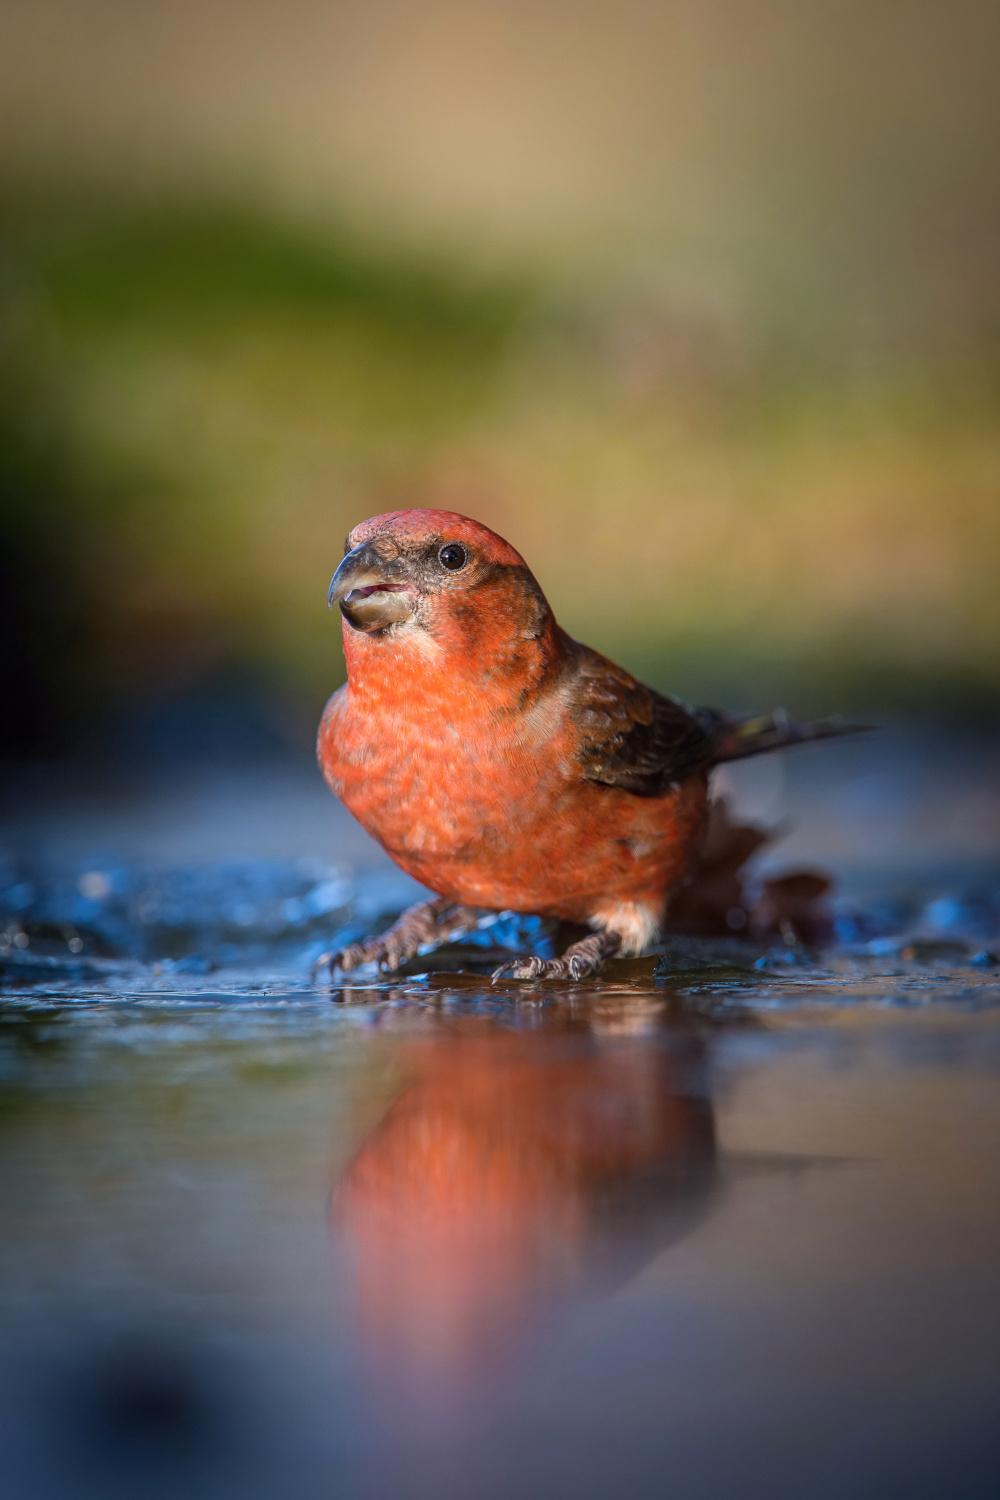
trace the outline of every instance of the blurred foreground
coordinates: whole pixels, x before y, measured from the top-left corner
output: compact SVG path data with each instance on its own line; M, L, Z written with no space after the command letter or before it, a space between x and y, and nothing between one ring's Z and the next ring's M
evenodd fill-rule
M515 1000L454 979L356 991L349 1006L270 983L235 994L169 985L131 995L9 993L0 1014L5 1100L0 1169L4 1190L0 1431L10 1500L190 1493L212 1496L486 1499L662 1494L665 1474L693 1500L717 1500L746 1488L776 1497L992 1497L1000 1479L995 1413L999 1392L998 972L919 976L737 981L722 974L568 987Z

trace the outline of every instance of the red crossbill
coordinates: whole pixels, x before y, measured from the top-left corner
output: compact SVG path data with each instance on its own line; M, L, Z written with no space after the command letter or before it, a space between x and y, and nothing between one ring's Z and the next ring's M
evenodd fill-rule
M374 960L394 970L422 948L474 927L485 912L507 910L569 921L594 929L557 959L520 958L496 971L517 978L584 978L613 954L636 954L656 939L671 895L683 885L704 834L709 771L718 763L844 732L832 721L795 725L780 714L742 721L659 694L563 631L525 561L507 542L470 518L446 511L419 509L382 514L355 526L330 587L328 603L340 605L348 680L325 707L317 749L324 777L342 802L406 872L439 895L409 911L389 931L332 956L343 971Z

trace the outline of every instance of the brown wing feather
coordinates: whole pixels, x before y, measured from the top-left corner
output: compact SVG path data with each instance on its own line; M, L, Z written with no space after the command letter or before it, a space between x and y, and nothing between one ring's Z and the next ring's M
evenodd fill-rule
M782 712L740 720L713 709L693 707L649 688L599 654L574 642L569 671L570 712L579 732L579 754L585 779L648 797L664 795L670 787L694 773L726 761L863 731L870 726L850 725L833 718L802 723L791 720Z
M572 667L569 710L579 732L579 755L586 779L648 797L663 795L671 785L710 764L715 757L717 727L723 720L711 711L695 711L677 700L655 692L606 659L584 647L577 647Z

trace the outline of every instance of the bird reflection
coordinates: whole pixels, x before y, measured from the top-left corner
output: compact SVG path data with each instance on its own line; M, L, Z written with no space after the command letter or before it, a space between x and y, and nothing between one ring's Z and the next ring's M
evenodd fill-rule
M715 1173L714 1120L704 1083L704 1052L696 1036L669 1026L662 1000L615 997L602 1005L537 1011L531 1029L513 1029L494 1018L437 1016L402 1046L409 1086L361 1148L333 1201L334 1226L353 1244L361 1352L377 1385L451 1397L491 1372L499 1372L531 1342L567 1297L623 1280L694 1223L709 1196Z

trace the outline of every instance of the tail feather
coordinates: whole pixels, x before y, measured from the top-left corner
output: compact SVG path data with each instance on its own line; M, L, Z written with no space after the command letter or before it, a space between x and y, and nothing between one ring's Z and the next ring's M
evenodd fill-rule
M719 726L718 743L715 759L719 764L811 742L871 731L876 726L847 723L835 716L829 718L802 722L793 721L780 709L770 714L730 722Z

